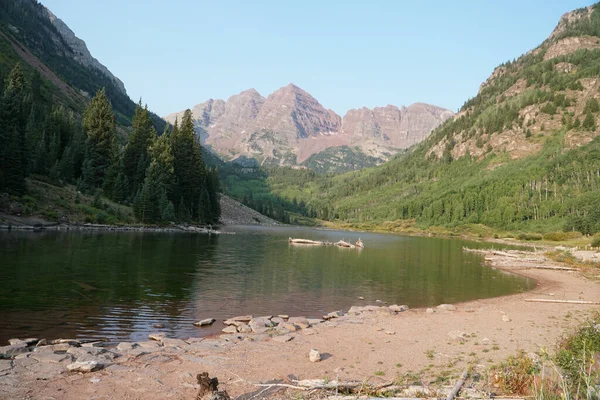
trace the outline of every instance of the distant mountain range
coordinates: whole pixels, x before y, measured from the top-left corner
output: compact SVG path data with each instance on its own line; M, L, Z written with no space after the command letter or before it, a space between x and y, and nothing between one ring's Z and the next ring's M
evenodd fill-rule
M436 127L453 115L452 111L439 107L422 103L417 103L401 108L391 105L384 107L352 109L342 118L333 111L325 108L311 95L294 84L290 84L277 90L265 98L252 88L230 97L227 101L211 99L192 108L196 129L204 144L227 160L255 158L263 165L315 165L315 156L327 149L327 154L336 154L335 159L322 155L318 159L319 171L332 171L341 172L382 163L401 150L420 142ZM183 115L183 111L164 116L167 122L173 123ZM342 151L331 151L335 147Z

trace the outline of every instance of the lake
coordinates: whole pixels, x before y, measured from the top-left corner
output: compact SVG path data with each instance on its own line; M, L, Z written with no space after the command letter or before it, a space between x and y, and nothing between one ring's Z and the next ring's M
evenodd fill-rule
M491 245L463 240L324 230L295 227L226 227L233 234L213 235L175 233L103 232L0 232L0 344L13 337L76 338L82 339L105 338L112 340L146 340L149 332L164 332L175 337L202 336L218 332L223 326L217 322L213 328L197 328L191 323L209 317L219 320L238 315L277 315L318 317L328 312L356 305L377 304L376 300L393 304L406 304L413 308L498 296L527 290L535 286L533 281L483 266L481 255L462 252L462 246L487 247ZM361 236L366 248L362 250L325 246L321 247L289 245L288 237L333 241L343 239L354 242ZM154 324L163 324L164 328L156 329Z

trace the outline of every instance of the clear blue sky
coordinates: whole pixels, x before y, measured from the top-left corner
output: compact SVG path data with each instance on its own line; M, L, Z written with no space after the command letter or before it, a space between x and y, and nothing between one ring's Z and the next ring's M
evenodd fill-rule
M140 98L160 115L188 108L209 98L226 98L253 86L265 97L273 91L292 82L308 91L324 105L342 115L349 109L365 106L406 105L419 101L435 104L455 110L476 93L480 85L498 64L516 57L541 43L550 33L563 13L593 3L585 0L551 0L377 1L331 0L277 1L113 0L93 1L71 0L40 0L85 41L92 54L124 82L130 96L135 102Z

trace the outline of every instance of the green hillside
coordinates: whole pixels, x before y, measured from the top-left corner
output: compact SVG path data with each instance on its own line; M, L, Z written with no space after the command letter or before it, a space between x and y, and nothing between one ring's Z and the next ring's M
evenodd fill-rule
M316 177L307 181L299 171L290 172L298 177L270 176L268 183L274 194L306 203L310 214L322 219L344 223L380 225L386 221L415 219L419 227L443 226L452 227L467 224L482 224L498 229L537 231L574 230L590 234L600 231L600 156L598 132L600 57L600 11L598 5L592 8L573 11L569 24L562 20L552 36L536 49L497 68L475 97L466 102L456 117L435 130L428 139L409 153L378 167L338 176ZM579 38L575 45L564 38Z

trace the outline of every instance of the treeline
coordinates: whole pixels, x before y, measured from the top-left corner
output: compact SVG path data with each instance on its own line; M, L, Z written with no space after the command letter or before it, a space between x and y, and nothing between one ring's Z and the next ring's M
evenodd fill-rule
M26 80L21 67L18 63L7 78L0 102L0 191L22 196L26 191L26 177L31 173L42 175L56 183L73 183L84 193L97 194L102 193L112 200L133 206L137 220L146 223L193 222L216 223L220 216L219 193L220 189L218 170L204 167L202 150L194 132L191 111L186 110L180 124L166 127L162 135L158 136L148 109L139 103L132 118L132 126L127 145L119 146L117 142L117 127L115 114L104 89L99 90L86 108L82 119L62 107L49 104L39 96L40 76L34 73L30 80Z

